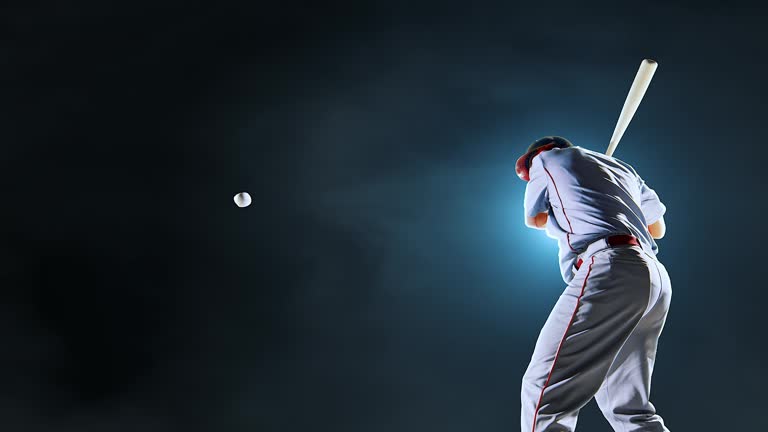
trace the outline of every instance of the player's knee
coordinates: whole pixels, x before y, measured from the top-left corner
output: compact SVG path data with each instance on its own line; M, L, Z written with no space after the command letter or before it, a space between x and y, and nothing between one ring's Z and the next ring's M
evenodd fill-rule
M520 386L522 394L525 395L526 391L526 389L530 387L531 385L531 380L527 372L523 375L521 382L521 386Z
M523 375L521 382L521 395L524 401L532 396L531 395L536 393L536 390L540 391L541 386L534 377L529 367Z
M525 386L536 385L537 381L541 381L542 377L540 376L540 372L537 372L537 369L541 369L534 366L536 365L532 361L526 369L525 373L523 375L522 380L522 384L525 388Z

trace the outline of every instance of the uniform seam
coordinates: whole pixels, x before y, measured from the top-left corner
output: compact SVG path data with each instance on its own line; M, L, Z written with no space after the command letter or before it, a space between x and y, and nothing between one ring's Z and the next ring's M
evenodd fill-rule
M587 282L591 272L594 261L594 256L592 256L590 264L582 286L581 291L577 299L575 308L568 325L559 344L549 373L540 394L534 413L532 432L536 432L536 423L538 414L545 391L549 384L556 366L556 365L560 352L578 312L582 298L584 294Z
M567 222L569 227L569 231L566 235L567 242L570 249L574 252L579 252L571 245L570 238L570 234L573 234L573 230L572 225L567 215L563 201L558 189L555 181L553 177L547 168L542 163L542 167L551 179L557 195L561 205L561 210Z
M659 288L659 299L662 294L664 286L664 279L659 268L659 264L657 259L644 250L642 251L646 256L650 258L650 261L653 265L656 270L659 280L660 287ZM650 289L652 289L652 279L649 284L651 284ZM649 306L650 304L650 299L649 300ZM650 274L649 277L650 279ZM650 297L650 293L649 296Z
M656 270L657 274L659 278L659 294L657 297L657 302L663 292L663 280L662 276L658 267L658 265L654 260L653 265ZM650 304L650 299L652 292L652 279L649 273L649 298L647 310L651 307Z

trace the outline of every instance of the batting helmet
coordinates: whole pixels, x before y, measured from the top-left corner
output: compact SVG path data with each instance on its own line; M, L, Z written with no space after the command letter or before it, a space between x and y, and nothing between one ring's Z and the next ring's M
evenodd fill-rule
M563 148L572 147L573 145L570 141L565 138L557 136L546 136L535 141L531 144L523 155L516 161L516 172L521 179L525 181L530 181L529 172L533 158L540 153L555 148Z

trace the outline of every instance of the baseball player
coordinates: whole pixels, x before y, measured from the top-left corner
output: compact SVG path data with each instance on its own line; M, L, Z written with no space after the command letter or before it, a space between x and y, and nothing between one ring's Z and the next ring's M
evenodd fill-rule
M605 417L616 431L668 431L649 399L651 380L658 340L665 322L671 298L671 285L666 269L655 257L658 249L654 239L662 238L666 230L663 216L666 209L655 192L642 180L631 166L615 158L573 145L563 137L549 136L535 141L517 162L516 171L527 184L524 202L526 226L546 230L548 236L558 239L560 270L567 285L541 330L529 365L522 381L522 432L574 431L579 410L594 397Z

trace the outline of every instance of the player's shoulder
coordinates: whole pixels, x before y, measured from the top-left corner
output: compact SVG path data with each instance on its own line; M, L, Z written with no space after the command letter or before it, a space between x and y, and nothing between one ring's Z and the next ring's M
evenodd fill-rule
M603 153L580 147L573 147L577 148L580 154L585 156L589 156L596 159L600 161L618 164L624 167L635 174L634 168L628 163L618 158L613 156L609 156Z
M637 171L628 163L624 161L617 158L611 158L626 169L633 174L633 175L638 176Z
M542 159L547 160L563 160L577 158L582 158L590 152L592 152L588 150L581 147L575 146L564 148L555 148L549 151L541 152Z
M544 160L553 163L557 160L561 166L571 166L599 165L609 169L616 169L630 173L635 176L638 176L636 170L629 164L615 157L611 156L579 146L575 146L562 149L553 149L553 151L543 152Z
M574 155L594 157L602 160L604 158L609 157L605 155L605 154L591 150L590 149L578 146L574 146L567 149L567 150L571 150Z

